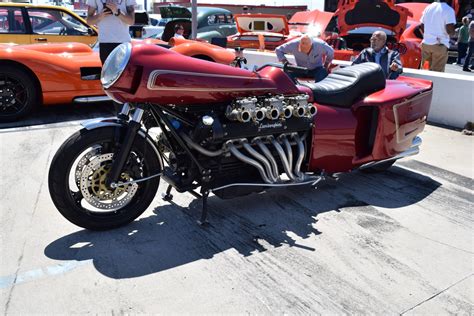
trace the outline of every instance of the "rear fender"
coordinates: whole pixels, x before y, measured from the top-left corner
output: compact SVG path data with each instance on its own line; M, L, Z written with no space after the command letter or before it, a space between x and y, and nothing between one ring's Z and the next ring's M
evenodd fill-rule
M89 120L80 124L87 130L92 130L105 127L115 127L126 128L128 124L119 120L118 118L99 118L97 119ZM159 157L161 167L163 170L163 163L162 156L155 143L151 137L142 129L140 129L137 134L138 135L146 140L148 144L152 147L155 153Z

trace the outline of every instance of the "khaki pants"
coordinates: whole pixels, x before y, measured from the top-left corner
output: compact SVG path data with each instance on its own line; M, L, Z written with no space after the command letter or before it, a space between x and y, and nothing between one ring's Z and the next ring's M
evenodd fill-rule
M447 62L448 58L448 49L445 45L439 44L441 45L429 45L422 43L422 57L421 68L427 60L429 64L429 69L432 71L445 72L445 66Z

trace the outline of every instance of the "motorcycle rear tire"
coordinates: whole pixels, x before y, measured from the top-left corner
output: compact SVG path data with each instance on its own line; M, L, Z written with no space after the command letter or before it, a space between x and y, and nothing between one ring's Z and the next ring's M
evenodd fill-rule
M146 210L154 198L158 189L160 177L156 177L140 183L136 192L129 202L121 208L104 212L92 212L81 205L81 201L84 197L81 192L74 192L70 190L70 176L74 163L87 149L99 144L109 144L113 146L116 127L103 127L91 130L82 129L71 136L59 149L53 159L50 167L48 183L51 197L55 205L61 214L73 224L91 230L106 230L116 228L132 222ZM131 151L142 156L146 172L145 177L161 172L160 158L150 144L142 136L136 135Z

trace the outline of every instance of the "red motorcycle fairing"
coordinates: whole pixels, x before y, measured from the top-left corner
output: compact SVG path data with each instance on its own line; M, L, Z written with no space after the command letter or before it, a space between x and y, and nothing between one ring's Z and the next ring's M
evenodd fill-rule
M229 102L238 98L249 96L256 96L268 94L298 94L299 90L291 80L281 69L273 67L267 67L258 73L229 66L185 56L155 45L145 44L134 44L132 49L133 53L126 69L117 82L110 88L106 90L107 94L117 100L123 102L185 105Z
M371 94L350 108L340 108L323 105L318 105L318 113L314 120L313 137L309 167L309 171L324 170L328 172L342 172L351 170L367 162L387 159L405 151L411 147L413 139L423 130L431 103L432 93L432 82L425 80L402 77L397 80L388 80L385 89Z

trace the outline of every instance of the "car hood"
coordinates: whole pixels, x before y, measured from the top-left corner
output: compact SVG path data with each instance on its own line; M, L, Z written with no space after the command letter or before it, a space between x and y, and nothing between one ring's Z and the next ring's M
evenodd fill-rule
M242 34L249 32L266 32L277 33L285 35L289 35L289 29L288 22L285 16L281 15L265 14L238 14L234 16L238 32Z
M335 13L331 12L327 12L318 10L313 10L311 11L304 11L296 12L291 18L288 23L289 25L290 31L294 32L305 33L310 34L316 36L323 34Z
M395 5L393 1L387 0L342 0L335 14L338 20L338 27L340 36L348 35L349 31L362 27L380 27L392 31L397 39L398 41L406 26L408 17L413 15L410 10L404 7Z
M410 10L413 15L408 19L411 20L419 22L421 19L424 9L430 4L428 3L418 3L414 2L412 3L400 3L395 5L398 6L403 7L405 8L409 10Z

